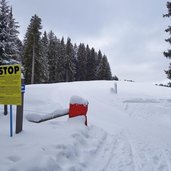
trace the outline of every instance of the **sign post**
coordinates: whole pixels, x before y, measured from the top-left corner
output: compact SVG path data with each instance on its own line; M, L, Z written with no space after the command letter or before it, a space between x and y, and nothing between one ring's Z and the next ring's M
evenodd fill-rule
M24 100L25 87L24 82L24 78L22 78L21 82L22 80L21 91L21 97L22 101L21 99L22 104L21 105L17 105L16 116L16 132L15 130L16 134L17 134L21 132L23 127L23 114Z
M0 104L8 105L9 103L10 107L10 136L12 136L12 105L21 105L21 65L17 64L15 65L4 65L0 66Z
M8 106L6 105L4 105L4 115L7 115L8 113Z
M117 83L115 81L114 86L115 94L117 94Z
M12 105L10 105L10 137L14 136L13 135L13 124L12 119L13 121L12 112Z

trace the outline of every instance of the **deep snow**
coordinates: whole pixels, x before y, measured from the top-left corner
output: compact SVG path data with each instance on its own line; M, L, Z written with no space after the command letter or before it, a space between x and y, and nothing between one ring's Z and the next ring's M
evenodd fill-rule
M0 171L167 171L171 170L171 88L161 87L146 83L117 82L118 93L115 95L115 81L88 81L86 82L79 82L37 85L30 85L26 86L24 110L24 122L22 134L14 134L13 138L9 136L9 115L3 116L3 105L0 106ZM66 116L39 123L29 122L26 118L30 116L46 117L52 114L62 111L68 111L70 100L71 96L80 96L89 101L88 118L88 126L84 126L84 117L79 117L70 119ZM15 132L15 108L13 108L13 123Z

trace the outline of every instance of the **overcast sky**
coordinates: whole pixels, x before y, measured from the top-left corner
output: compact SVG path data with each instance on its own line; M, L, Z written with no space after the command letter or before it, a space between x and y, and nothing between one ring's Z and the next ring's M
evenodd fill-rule
M168 50L169 46L164 40L170 36L164 31L170 23L170 19L161 17L163 14L167 13L166 0L8 0L10 6L12 4L14 18L19 22L20 28L20 38L23 39L32 16L36 13L42 20L42 25L43 27L42 32L52 30L58 38L64 37L65 38L70 37L73 43L77 44L82 43L89 44L90 47L94 47L98 52L99 48L108 58L113 75L117 75L121 80L128 79L136 81L151 82L161 82L167 79L167 75L163 71L168 69L170 61L163 56L163 51Z

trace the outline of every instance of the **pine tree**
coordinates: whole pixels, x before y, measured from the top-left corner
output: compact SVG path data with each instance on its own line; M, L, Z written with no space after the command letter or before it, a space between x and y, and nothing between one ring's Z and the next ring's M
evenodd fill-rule
M98 74L97 73L98 77L97 75L98 80L111 80L112 78L112 76L109 64L106 56L104 55L101 60L99 67Z
M63 81L63 77L64 73L63 71L64 67L64 61L65 63L62 53L63 47L61 43L61 40L56 37L56 45L55 49L56 47L56 51L55 64L56 64L55 69L55 82L59 82Z
M102 53L99 49L97 59L97 64L99 65L102 58Z
M13 59L15 59L19 61L21 56L20 55L20 50L21 46L20 48L21 43L18 37L19 31L17 29L19 28L18 23L18 21L17 23L13 17L12 8L11 6L9 14L9 40L7 40L11 43L7 44L6 52L7 51L8 56L9 56Z
M59 49L58 49L60 41L59 43L59 41L53 32L54 31L50 31L48 35L49 42L48 51L48 56L49 72L49 82L52 83L58 82L57 77L57 69L58 59Z
M59 49L58 60L56 72L56 78L58 82L64 82L65 80L65 55L66 49L64 41L64 38L62 38L59 45Z
M71 42L71 40L69 37L67 40L66 47L65 62L65 78L66 82L74 81L75 79L76 69L74 61L75 61L74 55L74 51L73 46Z
M77 70L77 80L80 81L86 80L87 76L87 58L85 45L83 43L79 45L77 55L77 68L76 66Z
M18 24L13 17L12 11L12 7L10 8L7 3L6 0L1 0L0 3L0 63L12 63L16 62L13 60L15 59L19 60L20 56L19 57L20 53L19 48L20 48L17 43L20 41L18 37L19 32L18 31Z
M101 66L102 59L103 57L101 51L99 49L97 57L97 61L96 66L97 64L96 68L98 68L96 70L96 75L98 80L99 78L99 70Z
M51 30L48 35L49 42L48 49L48 57L49 73L49 82L52 83L54 82L55 78L55 58L56 54L55 49L55 36L53 32Z
M171 17L171 2L167 2L167 5L166 5L168 9L168 13L162 16L167 17ZM171 64L170 62L169 69L165 71L166 75L167 75L168 79L171 79ZM168 52L164 52L164 56L167 58L171 59L171 50L166 51ZM171 26L168 26L168 27L165 31L169 33L170 36L171 34ZM164 41L168 42L171 46L171 37L169 37L169 38Z
M41 40L41 45L42 45L41 49L42 49L41 53L42 59L41 57L42 61L42 67L43 73L42 71L43 76L42 74L42 80L43 78L42 82L46 82L46 84L49 80L49 72L48 57L48 39L46 31L45 31Z
M6 0L1 0L0 3L0 49L1 61L0 61L2 64L3 60L7 59L7 55L5 51L6 49L7 39L8 41L9 35L8 21L9 13L9 6L7 4Z
M42 51L41 38L41 34L40 29L42 29L41 22L41 17L40 19L37 15L33 15L31 19L28 27L27 30L24 40L23 54L22 61L23 62L25 79L27 84L41 83L44 80L43 75L43 66L41 53Z
M97 53L96 53L94 48L92 48L89 52L89 48L87 46L87 80L95 80L97 79L96 76L97 64L96 66L97 62L96 64L97 60L96 62L97 57Z
M78 70L78 50L79 48L75 42L73 49L74 49L74 56L75 70L75 81L78 81L79 79L79 73L77 72Z

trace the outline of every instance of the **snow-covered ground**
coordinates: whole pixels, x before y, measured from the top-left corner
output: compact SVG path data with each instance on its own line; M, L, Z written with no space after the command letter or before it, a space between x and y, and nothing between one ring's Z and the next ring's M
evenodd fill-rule
M0 106L0 171L167 171L171 170L171 88L161 87L146 83L117 82L118 93L116 95L114 90L115 84L113 81L90 81L88 82L79 82L37 85L30 85L26 87L24 110L24 120L22 133L18 134L14 133L13 137L9 137L9 115L3 116L3 105ZM27 120L27 116L40 116L45 117L63 111L68 111L71 96L79 96L88 100L89 104L88 115L88 126L84 126L84 117L79 117L70 119L66 116L39 123L34 123ZM15 109L13 106L13 128L15 133Z

